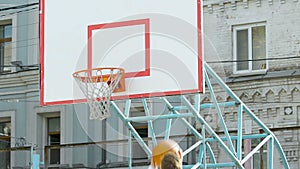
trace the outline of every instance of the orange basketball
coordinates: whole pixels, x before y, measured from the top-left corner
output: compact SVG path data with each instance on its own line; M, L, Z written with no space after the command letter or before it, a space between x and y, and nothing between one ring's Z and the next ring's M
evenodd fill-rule
M178 144L175 141L171 140L165 140L160 142L153 148L152 153L152 165L155 169L156 168L161 166L161 162L165 154L169 153L167 152L172 152L178 155L179 155L180 158L182 158L182 151Z

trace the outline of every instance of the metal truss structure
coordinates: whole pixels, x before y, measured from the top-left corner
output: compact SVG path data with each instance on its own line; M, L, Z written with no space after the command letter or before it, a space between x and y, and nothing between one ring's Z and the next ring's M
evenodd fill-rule
M133 136L150 158L151 156L151 150L135 129L132 123L135 122L147 122L152 139L153 145L157 145L157 140L153 125L153 121L159 119L166 119L167 121L164 139L169 139L172 125L172 120L177 119L181 121L197 139L194 144L183 152L184 156L196 149L198 153L198 158L195 164L184 165L183 168L195 169L200 168L212 168L216 169L223 168L233 168L246 169L245 165L249 159L265 145L267 148L267 169L279 168L274 166L274 150L277 150L282 162L284 169L288 169L290 168L283 150L278 140L274 134L237 96L207 64L204 64L204 74L206 86L210 95L210 103L200 104L200 94L194 94L192 102L186 95L179 95L178 98L183 101L181 106L173 105L167 96L159 99L169 108L169 114L155 115L150 115L148 104L146 98L141 98L140 100L144 107L145 115L137 117L130 117L131 100L126 100L125 108L123 112L118 106L115 101L111 101L112 106L119 117L127 128L130 137ZM236 131L234 135L229 132L227 124L225 122L224 115L222 109L231 107L237 111ZM222 133L214 131L213 127L205 120L202 111L207 108L214 109L213 113L216 113ZM221 89L234 101L226 102L219 102L215 94L211 79L220 87L217 89ZM257 133L245 133L244 122L246 117L263 132ZM229 160L223 161L217 158L211 145L213 143L218 143L218 145L226 155ZM243 147L243 141L253 139L261 141L245 155ZM129 138L129 160L129 168L132 168L132 140ZM193 117L200 125L201 130L197 130L194 125L190 123L187 119ZM182 113L183 110L188 113Z

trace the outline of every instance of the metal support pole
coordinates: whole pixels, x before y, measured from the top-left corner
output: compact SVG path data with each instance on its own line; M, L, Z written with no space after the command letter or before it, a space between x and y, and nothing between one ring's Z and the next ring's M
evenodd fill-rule
M210 92L210 94L214 104L215 104L215 108L217 112L221 125L225 135L227 138L227 140L229 147L232 152L232 153L236 153L232 142L229 138L230 136L222 114L220 107L219 108L218 103L215 95L212 86L208 77L208 75L205 71L204 75L205 73L205 80L207 84L208 88Z
M268 162L267 166L268 164L267 168L273 168L273 163L274 159L273 161L274 157L274 138L272 138L274 137L270 138L270 140L268 144Z
M154 146L157 145L157 142L155 133L153 125L153 121L152 120L148 120L148 126L150 130L150 134L152 138L153 144ZM143 99L142 101L145 112L146 117L149 117L150 115L149 109L147 105L146 99Z
M128 157L129 165L128 163L129 167L128 165L129 169L132 169L132 140L131 136L132 136L131 132L128 128L128 145L129 143Z
M237 145L237 157L240 161L242 158L242 146L243 142L242 139L243 123L242 125L243 119L242 121L243 113L243 105L239 105L238 110L238 131L237 136L238 134Z
M132 169L132 137L131 139L132 135L132 134L130 130L128 129L130 128L127 128L128 134L128 168L131 169ZM129 116L130 111L131 101L129 98L128 100L126 100L125 108L125 112L124 113L126 118L130 117Z
M250 158L264 145L272 136L270 135L267 137L254 148L249 154L245 157L244 158L241 162L243 164Z
M117 113L117 114L119 117L127 127L132 133L132 134L143 149L147 154L150 158L151 154L151 150L149 148L140 136L132 125L128 120L127 122L127 119L122 112L118 107L114 101L111 101L111 103L115 109Z
M183 118L179 118L188 129L190 129L190 130L197 138L202 139L202 137L200 133L194 128L195 127L191 125L187 120ZM163 99L162 97L162 99L169 109L172 109L173 107L169 101L164 97ZM173 109L173 111L176 115L180 116L180 113L177 111ZM195 116L191 113L186 113L186 114L191 116L188 117L193 117ZM170 114L169 117L171 117Z
M129 168L132 168L132 136L134 137L150 158L152 153L148 146L135 129L132 124L132 122L147 122L150 134L152 139L154 147L157 143L153 121L159 119L164 119L167 121L165 131L164 139L169 139L173 119L179 119L184 125L195 137L195 139L192 146L183 152L184 156L193 151L200 146L197 164L184 165L183 168L195 169L202 168L212 168L216 169L226 167L234 167L240 169L245 169L244 164L251 159L253 155L267 143L268 143L268 165L270 169L273 169L273 154L274 145L278 150L279 154L282 159L284 168L289 169L287 161L281 146L278 140L262 121L258 119L255 115L231 90L221 79L218 75L214 73L210 67L206 64L204 64L205 71L204 75L207 86L208 87L212 103L200 104L200 94L196 93L194 96L194 101L189 101L186 96L182 95L178 96L184 105L178 106L174 106L170 100L166 97L161 98L162 102L166 105L169 110L168 114L158 115L153 115L150 113L146 99L141 99L146 116L130 117L130 110L131 100L126 101L125 109L124 113L120 110L114 101L111 101L112 106L116 111L116 113L128 129L128 135L129 153L128 151ZM230 135L220 107L233 107L237 108L237 135L235 136ZM206 108L213 108L215 109L220 120L224 136L222 138L219 133L216 133L208 122L204 118L200 111ZM218 103L217 98L215 94L209 77L212 77L219 85L234 101L230 102ZM254 123L265 132L261 134L251 134L252 132L243 135L243 130L244 126L243 121L244 114L249 115L251 124ZM211 143L218 143L220 147L229 158L230 162L218 162L211 147ZM243 158L242 156L244 152L242 148L243 141L249 139L262 139L262 141L251 151ZM196 122L201 124L202 128L200 131L196 129ZM236 149L234 146L232 141L236 140ZM193 118L192 124L187 118ZM210 163L209 164L206 155L208 154Z
M168 140L170 136L171 129L172 119L170 118L168 119L167 120L165 132L165 136L164 140ZM170 116L172 113L172 111L167 112L169 113Z
M191 146L186 150L184 151L182 155L185 156L186 155L199 146L204 142L201 140L195 143L195 144Z
M203 117L200 116L195 109L189 102L185 97L186 96L181 96L183 100L183 101L186 105L191 111L200 123L206 126L206 130L219 142L221 146L228 155L230 159L231 159L236 163L238 168L244 169L244 168L240 162L236 157L226 145L214 131L207 123L203 118Z
M207 165L205 164L207 164L206 159L206 133L205 135L206 131L206 128L205 130L206 126L204 125L202 125L202 135L204 139L202 146L203 144L203 162L202 162L204 166L204 169L207 169Z
M206 146L208 150L208 153L210 157L210 160L213 162L211 163L216 165L217 164L213 151L211 147L208 143L207 141ZM214 169L218 169L215 165L214 168Z
M267 127L261 120L257 118L253 112L245 105L244 106L244 110L257 125L263 129L265 133L271 134L274 140L275 146L277 147L278 151L283 163L284 168L286 169L290 169L286 157L282 148L277 138L276 137ZM205 71L211 75L221 87L225 90L227 94L231 96L231 98L235 100L238 103L243 103L221 79L210 67L209 65L205 63L204 66Z

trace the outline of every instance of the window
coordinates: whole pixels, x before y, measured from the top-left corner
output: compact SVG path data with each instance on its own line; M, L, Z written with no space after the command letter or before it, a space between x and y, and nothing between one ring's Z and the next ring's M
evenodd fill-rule
M268 158L267 147L265 144L263 147L262 147L256 152L253 155L244 165L245 168L258 169L267 169ZM242 155L242 158L246 157L245 156L246 146L250 146L248 148L249 151L252 151L261 141L262 140L255 138L257 139L245 140L244 139L244 143L242 145L242 150L244 151Z
M10 148L11 146L11 142L10 138L11 134L11 122L9 121L0 121L0 149L3 148ZM1 152L0 155L0 168L10 168L10 152Z
M247 73L264 72L267 68L267 64L266 60L267 56L266 41L266 27L264 23L258 23L260 24L255 24L239 26L233 26L233 44L234 44L233 48L234 60L237 62L234 62L234 73Z
M268 163L267 156L267 147L265 144L261 149L254 154L252 158L252 168L255 169L266 169L267 167L267 161ZM252 145L252 149L253 149L263 140L257 139L252 139L251 143Z
M5 21L0 21L0 67L0 72L6 71L10 71L11 70L10 67L7 67L8 64L9 66L12 60L12 20L3 20Z
M257 151L259 152L257 152L253 155L252 164L253 162L252 166L254 166L251 168L256 169L267 169L267 161L268 163L267 157L267 153L265 149L263 152Z
M60 119L59 117L55 117L53 118L49 118L47 119L48 129L47 133L48 141L48 145L60 145ZM50 149L49 153L50 161L49 159L50 164L60 164L60 149Z

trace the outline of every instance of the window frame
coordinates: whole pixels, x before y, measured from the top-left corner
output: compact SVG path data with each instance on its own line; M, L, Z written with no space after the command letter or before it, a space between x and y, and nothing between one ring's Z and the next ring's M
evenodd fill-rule
M51 146L52 145L60 145L61 143L61 118L60 116L55 116L53 117L48 117L46 118L47 128L46 127L47 133L47 145ZM49 165L58 164L62 163L61 162L61 150L59 149L49 149L48 155ZM59 119L60 129L59 131L49 131L50 127L50 120L53 119L54 119L57 118ZM58 157L59 159L58 163L51 163L51 158L52 152L57 153L58 153ZM51 137L57 135L59 135L59 140L60 142L58 143L51 143Z
M254 166L255 161L254 156L254 155L258 155L260 158L261 152L263 155L263 159L261 162L260 160L262 159L259 159L259 163L260 165L259 167L258 165L259 169L261 169L261 165L262 161L264 165L263 164L264 168L266 166L268 168L268 151L266 150L260 151L260 150L256 152L255 152L252 157L251 160L251 169L256 169L258 168L254 168L258 166ZM267 159L267 161L264 160L264 157Z
M3 148L10 148L11 146L11 133L8 134L10 135L6 135L6 133L5 133L1 131L0 132L1 134L5 134L4 135L0 135L0 142L7 142L3 144L7 144L6 147L2 147L1 145L0 149ZM2 157L0 161L2 160L7 167L10 167L11 163L11 152L3 152L0 156ZM11 120L9 119L4 120L6 119L0 119L0 124L4 124L5 125L9 123L10 123L10 127L11 125ZM4 156L4 160L3 158ZM1 167L1 163L0 165Z
M11 125L10 137L15 137L15 111L0 111L0 120L1 122L10 121ZM15 153L10 152L10 166L14 166L16 160L15 155ZM16 140L14 139L10 139L10 146L13 147L14 147L14 146L16 142Z
M232 27L233 33L233 74L236 75L249 75L260 74L264 74L267 72L268 68L268 43L267 26L266 22L261 22L257 23L247 24L239 25L235 25ZM266 55L265 57L266 61L266 65L264 69L253 70L252 62L251 60L253 59L252 52L253 48L252 43L252 28L254 27L258 27L260 26L264 26L265 28L265 35ZM248 69L246 70L237 70L237 46L237 32L241 30L247 30L248 34L248 60L250 61L247 61L248 65Z
M16 57L17 51L17 16L15 15L10 15L8 16L4 16L0 18L0 25L7 25L7 21L11 21L12 30L11 41L11 59L10 63L17 60L17 55ZM0 67L0 75L1 73L10 72L14 72L18 69L15 67L11 67L10 70L4 70L5 67ZM4 63L0 63L0 66L2 66L4 65ZM0 55L0 59L2 59L1 57Z
M250 169L257 169L257 166L254 166L255 162L254 156L256 155L260 156L262 152L263 156L263 165L268 167L269 152L268 148L270 143L268 141L268 143L263 145L260 149L255 152L254 153L249 160L250 160L251 165ZM252 139L245 139L242 141L242 145L241 149L244 150L245 150L245 141L247 141L247 140L251 142L251 146L250 151L254 151L252 150L262 141L258 138ZM242 159L246 158L245 157L245 151L242 151ZM260 164L259 169L261 169L261 163L262 161L259 161ZM234 142L235 146L237 146L237 141ZM264 158L265 156L266 160ZM246 164L245 162L244 164ZM237 147L236 148L237 150Z
M65 143L69 140L67 139L73 138L73 128L68 127L65 123L69 121L70 119L70 115L66 112L65 108L60 106L56 107L36 107L34 111L35 115L33 121L35 121L30 128L31 131L32 129L34 139L36 143L40 145L44 148L39 150L35 150L41 155L41 159L45 159L48 154L45 154L45 149L44 149L48 144L48 139L47 134L48 130L47 118L51 118L60 117L60 140L61 144ZM66 156L66 151L63 149L61 149L60 154L60 162L63 164L68 162L72 159L71 158L70 156ZM41 136L43 137L38 137Z

